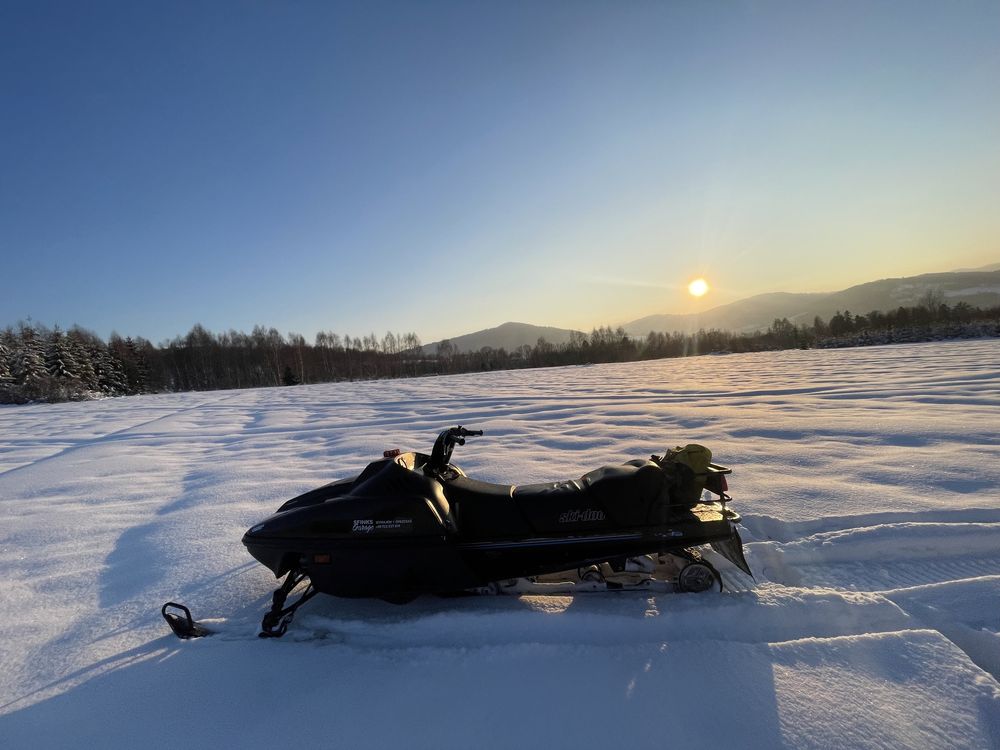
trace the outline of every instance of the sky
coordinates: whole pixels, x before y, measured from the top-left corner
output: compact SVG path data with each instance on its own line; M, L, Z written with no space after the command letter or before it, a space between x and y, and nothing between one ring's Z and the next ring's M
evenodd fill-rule
M1000 3L625 2L39 2L0 0L0 327L23 319L164 341L200 323L211 330L250 329L256 324L304 334L415 331L425 343L514 320L586 330L658 313L697 311L766 291L831 291L872 280L1000 262ZM686 287L697 276L708 280L710 292L696 301Z

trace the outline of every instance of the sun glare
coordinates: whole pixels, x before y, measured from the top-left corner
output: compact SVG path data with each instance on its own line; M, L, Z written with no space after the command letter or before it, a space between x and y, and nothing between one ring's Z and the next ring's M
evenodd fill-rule
M702 277L694 280L689 284L688 289L690 294L696 297L701 297L708 291L709 287L707 282Z

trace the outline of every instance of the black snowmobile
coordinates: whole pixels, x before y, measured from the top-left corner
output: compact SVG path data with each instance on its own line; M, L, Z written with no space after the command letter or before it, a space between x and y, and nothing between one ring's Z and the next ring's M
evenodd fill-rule
M344 597L374 597L401 604L427 593L553 593L633 588L699 592L722 584L719 572L694 549L706 544L751 576L736 526L741 517L727 507L727 468L711 463L711 452L699 445L689 445L660 455L596 469L575 480L529 485L499 485L472 479L450 461L455 446L483 433L458 426L439 433L431 454L389 451L354 478L336 481L287 501L272 516L248 530L242 540L251 555L284 580L262 622L262 638L283 636L297 608L318 592ZM163 614L178 635L198 624L164 610ZM285 606L290 592L308 577L309 585L294 604ZM652 575L667 569L667 580ZM703 500L706 489L714 498Z

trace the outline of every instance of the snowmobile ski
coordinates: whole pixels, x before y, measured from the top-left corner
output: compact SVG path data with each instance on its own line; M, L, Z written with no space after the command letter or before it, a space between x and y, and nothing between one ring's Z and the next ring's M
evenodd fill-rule
M179 638L184 640L198 638L210 635L214 632L194 621L188 607L174 602L166 602L161 609L161 614L175 635Z

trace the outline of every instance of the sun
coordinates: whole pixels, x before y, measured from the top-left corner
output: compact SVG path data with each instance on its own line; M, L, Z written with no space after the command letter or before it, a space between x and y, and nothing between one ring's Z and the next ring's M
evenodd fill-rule
M688 290L691 295L696 297L700 297L707 293L709 286L707 282L703 278L699 278L692 281L688 286Z

